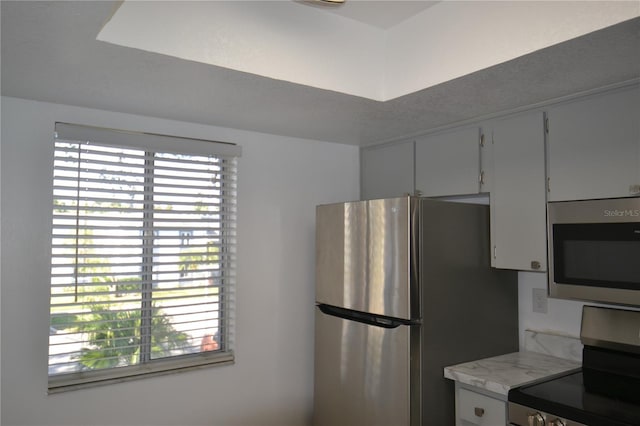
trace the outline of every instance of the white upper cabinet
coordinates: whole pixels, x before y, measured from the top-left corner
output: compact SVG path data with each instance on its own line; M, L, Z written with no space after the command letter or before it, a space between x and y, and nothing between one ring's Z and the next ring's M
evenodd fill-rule
M493 164L492 186L490 198L491 220L492 266L497 268L530 271L545 271L547 267L546 256L546 205L544 135L544 117L542 112L531 112L495 121L492 126Z
M361 149L361 191L363 199L384 198L416 193L428 197L453 197L490 192L492 258L492 267L528 271L546 271L546 201L620 197L640 195L640 86L636 83L604 92L486 121L391 144Z
M395 197L414 193L414 142L412 140L394 144L361 149L361 200Z
M470 127L421 137L416 140L415 155L415 187L420 195L430 197L476 194L482 191L481 176L481 142L482 136L480 127Z
M640 194L640 86L636 86L602 94L590 96L580 100L554 106L548 109L548 130L547 143L549 190L548 199L552 201L578 199L620 197Z

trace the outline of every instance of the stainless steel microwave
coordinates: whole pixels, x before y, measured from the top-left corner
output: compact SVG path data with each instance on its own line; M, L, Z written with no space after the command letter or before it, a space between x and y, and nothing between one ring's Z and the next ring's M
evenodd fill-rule
M640 306L640 197L572 201L549 202L547 208L548 217L549 295L552 297L636 306Z

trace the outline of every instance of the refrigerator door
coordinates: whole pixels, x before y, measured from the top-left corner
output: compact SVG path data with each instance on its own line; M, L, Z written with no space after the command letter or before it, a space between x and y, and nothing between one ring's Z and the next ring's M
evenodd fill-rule
M371 426L408 425L417 424L419 417L419 387L417 382L419 374L411 374L410 339L412 330L420 331L417 326L400 325L394 328L379 327L324 314L316 307L315 364L314 415L313 426ZM412 404L412 396L417 402Z
M417 204L415 200L409 197L325 205L318 206L316 212L316 299L318 303L397 318L410 319L419 317L417 291L416 266L411 257L411 246L416 242L411 232L413 218Z

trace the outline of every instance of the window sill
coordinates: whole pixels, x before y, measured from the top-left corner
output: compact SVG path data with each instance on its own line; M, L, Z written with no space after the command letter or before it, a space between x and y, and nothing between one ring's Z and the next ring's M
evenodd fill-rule
M123 382L164 375L218 366L234 364L235 360L233 351L226 352L189 355L175 359L158 360L147 364L101 370L72 373L53 377L49 377L48 394L53 394Z

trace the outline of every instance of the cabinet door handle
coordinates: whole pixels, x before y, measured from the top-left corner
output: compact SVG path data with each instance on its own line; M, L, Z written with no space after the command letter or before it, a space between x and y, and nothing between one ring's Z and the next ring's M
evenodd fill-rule
M484 409L479 407L475 407L474 409L474 413L477 417L481 417L483 416L485 411Z

